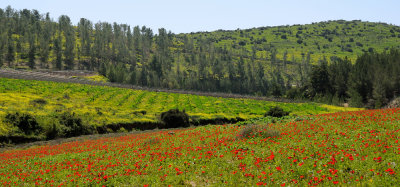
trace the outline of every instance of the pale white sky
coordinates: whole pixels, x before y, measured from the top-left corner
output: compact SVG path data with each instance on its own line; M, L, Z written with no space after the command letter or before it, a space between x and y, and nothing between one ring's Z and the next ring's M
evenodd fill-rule
M300 24L305 24L322 21L343 19L348 20L360 19L364 21L383 22L391 24L400 25L400 0L240 0L129 0L66 0L62 1L58 0L0 0L0 8L4 8L9 5L15 9L37 9L43 14L49 12L52 18L56 20L61 15L68 15L74 24L78 23L79 19L83 17L95 22L101 21L123 23L133 26L137 25L151 27L156 33L158 28L162 27L175 33L205 31L212 31L220 29L229 30L233 30L239 28L243 29L264 26L268 26Z

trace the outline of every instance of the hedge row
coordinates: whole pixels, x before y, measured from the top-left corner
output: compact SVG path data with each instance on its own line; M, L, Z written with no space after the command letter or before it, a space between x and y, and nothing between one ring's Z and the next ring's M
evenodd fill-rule
M0 144L15 144L24 143L41 140L49 140L59 138L65 138L93 134L101 134L119 132L125 132L141 130L163 129L205 125L210 124L217 124L236 123L245 120L239 117L231 119L224 118L206 119L197 119L191 118L185 111L181 111L178 109L172 109L168 111L161 113L159 122L143 122L123 123L109 124L97 127L85 124L83 119L74 113L66 112L58 114L54 116L49 116L48 124L40 124L36 118L37 117L24 113L11 113L7 114L3 122L11 128L10 132L6 135L0 136ZM265 115L271 115L271 114L280 116L288 115L288 112L285 112L279 108L274 107Z

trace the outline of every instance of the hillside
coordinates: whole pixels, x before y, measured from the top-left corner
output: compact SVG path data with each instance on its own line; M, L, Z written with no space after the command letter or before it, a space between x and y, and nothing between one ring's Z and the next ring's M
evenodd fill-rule
M294 61L301 62L301 60L306 58L309 52L311 61L314 63L324 58L330 59L333 55L342 58L347 57L353 61L364 52L371 51L381 52L389 49L393 47L400 47L400 27L383 23L367 22L359 20L348 21L342 20L321 22L303 25L293 25L270 27L266 27L247 29L238 29L234 31L226 31L222 30L211 32L205 32L185 34L177 35L184 38L187 35L192 38L197 42L201 39L209 40L213 42L216 47L225 47L229 50L236 50L238 54L243 48L251 54L255 53L255 57L260 60L266 58L271 61L271 54L275 52L278 59L282 60L286 59L290 64Z
M256 118L260 117L273 106L279 106L293 115L306 115L343 111L360 110L355 108L345 108L313 103L285 103L260 100L255 100L248 98L226 98L196 95L160 92L111 87L56 82L0 78L0 140L15 137L33 138L33 140L49 138L51 131L62 132L64 120L82 127L84 131L68 136L74 136L82 134L102 133L152 129L160 127L159 117L162 112L177 108L184 110L189 114L191 125L201 125L211 123L224 123ZM35 135L31 134L27 136L19 131L15 124L21 115L26 117L20 118L37 122L41 131ZM6 120L12 118L11 122Z
M95 23L83 18L77 24L73 24L67 15L60 16L56 21L50 17L50 13L42 14L35 10L16 10L9 7L0 10L0 66L7 67L29 69L44 69L63 70L68 69L93 70L98 71L112 82L128 83L135 85L160 88L193 90L271 96L287 96L287 91L294 87L302 87L308 83L313 64L317 64L321 61L333 62L348 61L354 63L355 59L364 52L382 52L389 49L399 47L400 39L400 27L383 23L378 23L359 21L348 21L340 20L301 25L240 29L233 31L222 31L176 34L169 32L163 27L156 32L147 27L131 26L124 24L100 22Z

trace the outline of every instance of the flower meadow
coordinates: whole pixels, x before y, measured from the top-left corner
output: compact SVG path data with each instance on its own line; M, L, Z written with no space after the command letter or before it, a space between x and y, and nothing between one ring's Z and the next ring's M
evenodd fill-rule
M259 185L276 186L305 186L358 185L391 186L399 184L400 148L399 138L400 124L400 109L382 109L317 115L306 118L268 124L261 124L258 132L242 137L243 129L249 128L245 125L234 125L206 126L191 128L149 132L140 134L130 134L118 137L79 141L53 145L33 147L22 150L11 150L0 153L0 181L3 186L11 185L78 186L92 185L97 186L169 186L178 186L182 185L193 186L255 186ZM263 131L271 131L280 132L275 136L263 136Z

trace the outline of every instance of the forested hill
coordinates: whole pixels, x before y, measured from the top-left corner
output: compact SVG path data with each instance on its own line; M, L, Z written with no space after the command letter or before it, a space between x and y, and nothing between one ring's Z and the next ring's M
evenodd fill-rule
M188 34L189 36L195 39L203 39L210 40L216 47L227 47L228 49L239 50L243 48L253 55L254 53L257 58L268 57L275 51L277 58L281 59L285 58L291 61L294 57L298 62L304 56L311 52L311 60L316 61L325 57L335 56L342 57L347 57L354 60L356 57L364 52L371 51L381 52L392 47L400 47L400 27L383 23L365 22L358 20L348 21L338 20L336 21L331 21L300 25L268 27L264 27L241 30L229 31L220 30L213 32L201 32ZM183 37L187 34L179 34Z
M283 96L292 87L301 87L307 84L312 70L312 64L318 64L322 61L330 63L344 61L354 63L356 58L364 52L382 52L391 48L400 48L400 27L383 23L377 23L357 21L346 21L340 20L301 25L256 28L243 30L204 32L181 34L174 34L162 28L155 32L144 26L131 26L124 24L100 22L95 23L83 18L77 24L73 24L68 16L61 16L56 20L50 17L49 13L43 14L35 10L15 10L10 7L0 10L0 66L15 68L46 69L81 69L98 71L107 77L113 82L121 82L144 86L248 94Z

